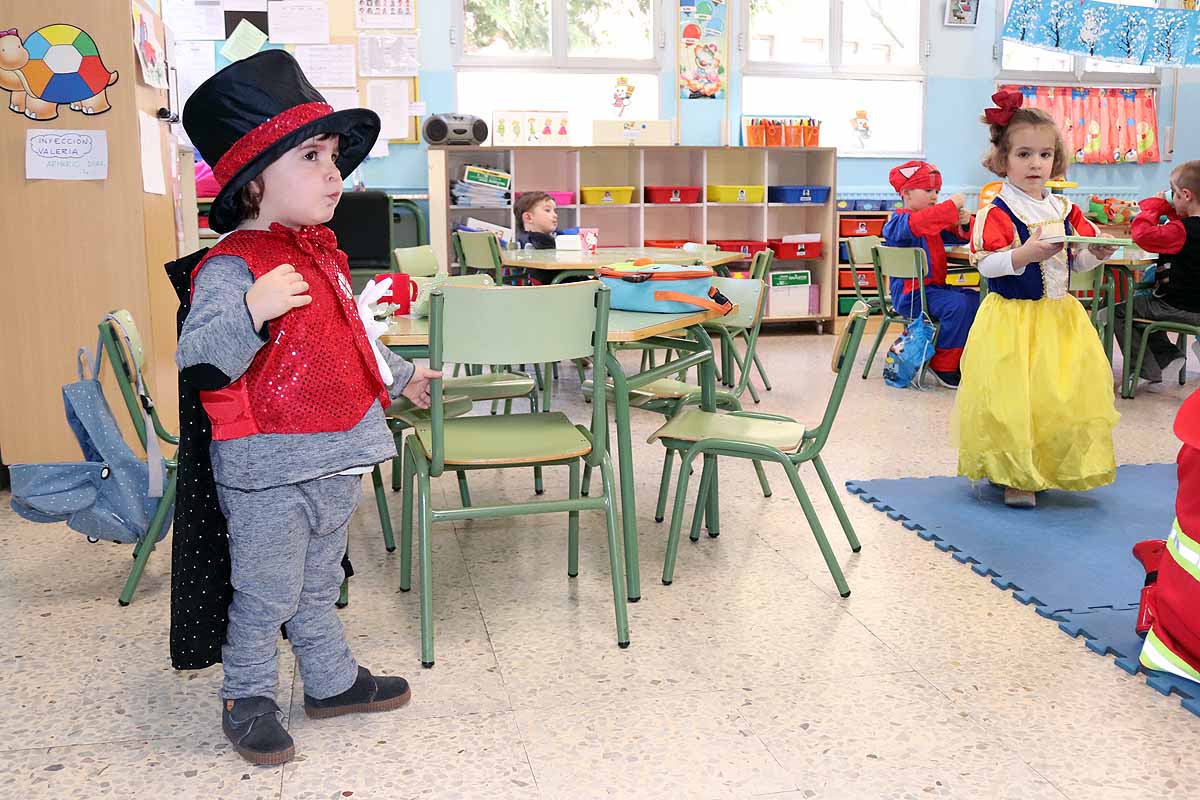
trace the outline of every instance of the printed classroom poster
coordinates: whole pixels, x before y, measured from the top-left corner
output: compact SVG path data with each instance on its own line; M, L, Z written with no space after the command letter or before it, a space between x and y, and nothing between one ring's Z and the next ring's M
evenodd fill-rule
M678 65L680 98L685 99L723 99L726 93L728 73L726 67L728 51L727 4L724 0L679 0L679 20Z
M356 27L360 29L412 29L416 27L415 18L415 0L355 0L356 14Z

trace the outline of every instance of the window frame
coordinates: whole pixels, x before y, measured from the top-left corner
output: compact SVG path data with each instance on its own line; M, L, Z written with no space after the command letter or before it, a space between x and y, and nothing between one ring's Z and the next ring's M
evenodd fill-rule
M750 58L750 0L743 0L739 18L740 30L733 45L740 49L741 78L785 78L833 80L893 81L921 84L920 134L918 150L912 151L866 151L861 153L849 150L839 150L838 158L924 159L927 144L926 125L928 102L928 80L927 67L931 46L929 38L929 0L920 0L920 23L918 35L918 64L911 66L898 67L854 65L841 65L843 0L830 0L829 64L819 65L765 61L755 61Z
M499 56L469 54L465 52L465 0L453 0L450 36L454 51L454 63L456 67L471 68L502 68L515 70L537 68L563 68L579 72L597 71L658 72L661 68L666 41L665 7L669 0L651 0L650 8L652 17L651 45L652 57L647 59L614 58L587 56L569 56L568 0L548 0L550 7L550 40L551 52L547 55Z
M1088 56L1070 55L1074 68L1069 71L1049 71L1005 70L1003 60L1005 41L1002 35L1006 19L1005 2L999 0L996 4L996 29L993 50L993 60L996 65L996 83L1001 84L1011 84L1049 86L1072 86L1128 88L1162 88L1162 68L1156 66L1152 73L1140 73L1089 71L1085 68Z
M752 60L750 56L751 49L749 45L751 33L750 0L742 0L739 17L740 29L735 46L739 49L742 74L748 76L771 76L842 78L865 80L924 80L927 76L927 62L930 52L928 8L930 0L920 0L920 23L918 31L918 61L916 65L898 67L842 64L842 25L845 0L828 0L830 8L829 37L829 64L810 64Z

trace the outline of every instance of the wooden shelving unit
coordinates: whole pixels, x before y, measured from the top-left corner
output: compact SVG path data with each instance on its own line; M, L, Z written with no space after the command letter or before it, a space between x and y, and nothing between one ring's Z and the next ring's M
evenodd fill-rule
M853 237L840 235L842 221L858 219L867 220L885 220L891 216L892 210L880 211L838 211L837 216L837 229L838 234L835 247L836 269L834 292L835 332L840 332L846 321L849 308L843 308L843 301L856 299L857 295L853 287L842 288L841 275L853 276L850 264L841 254L841 245ZM872 332L878 330L881 318L876 314L868 318L866 330ZM863 296L869 298L875 294L875 287L862 287ZM874 273L867 269L873 280ZM859 274L865 274L861 268ZM853 303L845 303L846 307Z
M512 228L515 222L510 208L459 208L450 206L450 182L458 178L466 164L491 166L512 173L514 194L534 190L572 192L581 200L581 186L634 186L633 203L616 205L577 204L558 206L560 228L598 227L601 245L641 246L648 238L706 242L719 239L763 241L797 233L820 233L823 251L818 259L775 260L773 270L809 269L820 292L820 312L808 316L766 317L766 322L812 322L821 333L836 314L837 229L834 197L824 204L742 203L708 203L702 191L701 202L689 204L655 204L643 202L645 186L772 185L805 185L836 186L836 150L832 148L663 147L629 147L575 148L470 148L430 147L428 157L430 209L430 240L441 263L451 264L450 232L469 217Z

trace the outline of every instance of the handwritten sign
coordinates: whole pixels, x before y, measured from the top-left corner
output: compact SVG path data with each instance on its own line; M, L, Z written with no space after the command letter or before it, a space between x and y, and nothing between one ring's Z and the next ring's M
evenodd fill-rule
M105 180L108 176L108 159L107 132L103 130L74 130L28 129L26 139L26 180Z

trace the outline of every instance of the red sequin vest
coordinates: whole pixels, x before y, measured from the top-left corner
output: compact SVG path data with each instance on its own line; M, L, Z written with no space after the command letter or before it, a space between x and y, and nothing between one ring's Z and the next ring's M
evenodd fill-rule
M261 433L302 434L345 431L357 424L377 399L385 409L391 401L377 369L373 348L363 329L352 292L347 257L338 249L335 234L323 225L294 230L274 223L269 231L237 230L215 245L192 273L193 293L196 276L209 258L224 255L242 257L256 280L283 263L292 264L308 284L312 302L268 322L269 340L257 353L245 373L224 389L199 393L201 402L212 423L213 440L228 440Z

